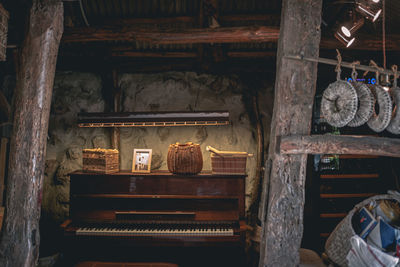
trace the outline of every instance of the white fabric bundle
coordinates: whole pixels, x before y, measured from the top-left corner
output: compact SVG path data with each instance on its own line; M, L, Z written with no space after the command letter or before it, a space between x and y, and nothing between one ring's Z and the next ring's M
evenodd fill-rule
M348 267L358 267L362 266L367 267L395 267L398 262L399 262L399 258L391 256L368 244L360 237L357 235L355 235L350 238L351 248L346 258L348 263Z

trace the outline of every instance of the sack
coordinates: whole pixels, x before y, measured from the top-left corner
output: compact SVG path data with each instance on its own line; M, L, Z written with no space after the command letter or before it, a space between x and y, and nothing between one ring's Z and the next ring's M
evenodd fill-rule
M167 162L168 170L173 173L180 174L194 174L199 173L202 169L203 165L203 161L201 149L199 144L194 144L191 142L184 144L176 143L169 146L167 158Z

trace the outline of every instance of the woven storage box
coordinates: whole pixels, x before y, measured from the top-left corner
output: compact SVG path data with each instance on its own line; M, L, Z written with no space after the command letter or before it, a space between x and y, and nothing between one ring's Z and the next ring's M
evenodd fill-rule
M379 195L368 198L356 205L336 227L331 234L325 244L325 252L331 261L340 266L347 266L347 262L346 257L351 248L350 238L356 234L353 228L352 223L352 218L356 211L368 205L371 201L378 200L394 200L400 203L400 196L396 194L387 194L385 195Z
M211 152L211 165L213 174L236 174L241 175L246 173L246 165L247 157L252 155L245 152L221 151L215 149L209 146L208 145L207 150Z
M245 174L246 172L246 167L247 155L243 156L244 155L225 155L222 157L217 155L213 153L211 153L211 159L212 173L215 174Z
M83 170L88 172L109 173L119 172L119 151L115 149L83 149L82 158L83 156Z

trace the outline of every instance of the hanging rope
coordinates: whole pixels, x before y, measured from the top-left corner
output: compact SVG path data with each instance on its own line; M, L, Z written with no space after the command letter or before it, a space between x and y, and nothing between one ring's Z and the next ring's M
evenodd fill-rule
M383 58L383 68L386 69L386 35L385 22L386 18L385 5L385 0L383 0L382 3L383 4L382 11L382 40Z
M336 49L337 55L337 59L338 61L336 66L335 71L337 74L337 80L340 80L341 74L341 66L342 58L340 53L338 49Z
M351 77L353 81L353 82L357 82L357 78L358 74L356 70L356 65L360 65L360 61L355 61L351 63L352 67L352 70Z
M397 88L397 79L399 78L398 67L397 65L392 65L392 70L394 74L393 75L394 77L393 84L392 88Z
M376 73L375 71L376 77L376 83L379 84L379 76L382 71L383 73L384 68L379 67L373 60L370 60L370 66L372 66L376 68ZM365 75L363 76L367 75L365 74L369 72L367 72L363 74Z

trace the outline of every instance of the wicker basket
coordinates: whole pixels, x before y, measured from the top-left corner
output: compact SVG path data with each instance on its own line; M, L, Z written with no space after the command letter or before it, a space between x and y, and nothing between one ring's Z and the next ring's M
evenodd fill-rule
M213 174L225 174L238 175L242 175L246 173L246 165L247 157L253 155L246 152L221 151L218 150L207 145L207 150L211 152L211 165Z
M119 151L115 149L101 149L83 149L82 158L83 156L83 170L88 172L109 173L119 172Z
M356 234L354 231L352 224L352 218L356 211L367 205L372 201L377 200L394 200L400 203L400 196L393 194L387 194L385 195L379 195L368 198L356 205L336 227L331 234L325 244L325 252L331 261L340 266L347 266L347 262L346 257L351 248L350 238Z
M5 61L6 59L7 38L8 27L8 23L9 15L8 11L4 9L4 8L0 3L0 61Z

